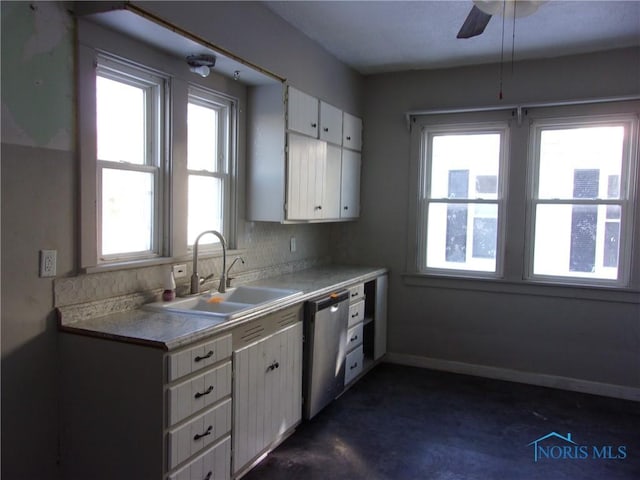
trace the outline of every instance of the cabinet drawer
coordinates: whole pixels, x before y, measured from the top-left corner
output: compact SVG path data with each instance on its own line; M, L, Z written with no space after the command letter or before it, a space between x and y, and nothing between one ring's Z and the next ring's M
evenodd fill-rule
M168 389L168 413L169 425L173 425L230 394L231 388L231 361L220 366L209 370L189 380L176 385Z
M231 398L214 407L180 427L169 431L167 439L168 445L168 468L172 469L197 452L212 444L220 437L230 432L231 428Z
M179 470L168 476L169 480L226 480L230 478L230 464L231 448L230 436L226 436L220 441L197 457L191 462Z
M363 366L363 346L361 345L351 352L346 356L345 379L345 385L349 384L356 376L362 372Z
M349 295L350 303L353 304L363 299L364 299L364 284L362 283L357 285L356 285L349 288Z
M346 351L348 352L352 350L356 347L362 344L363 340L363 323L361 322L349 329L347 335L347 340Z
M186 349L178 352L172 353L168 355L168 381L170 382L184 376L210 366L220 361L231 357L232 347L231 335L226 335Z
M354 326L358 323L363 321L364 319L365 308L365 304L364 300L360 300L359 302L351 304L349 307L349 311L348 326L350 328Z

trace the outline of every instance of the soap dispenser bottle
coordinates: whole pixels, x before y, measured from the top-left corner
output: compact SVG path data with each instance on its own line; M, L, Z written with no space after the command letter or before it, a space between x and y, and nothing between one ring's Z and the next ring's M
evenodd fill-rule
M171 268L166 270L163 286L164 290L162 296L163 301L171 301L175 299L175 293L176 285L174 276L173 272Z

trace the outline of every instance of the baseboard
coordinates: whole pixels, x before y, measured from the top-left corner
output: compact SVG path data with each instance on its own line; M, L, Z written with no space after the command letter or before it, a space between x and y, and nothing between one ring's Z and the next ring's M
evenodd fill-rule
M640 388L604 383L566 377L514 370L508 369L426 357L388 352L385 361L391 363L476 376L554 388L577 392L593 394L627 400L640 401Z

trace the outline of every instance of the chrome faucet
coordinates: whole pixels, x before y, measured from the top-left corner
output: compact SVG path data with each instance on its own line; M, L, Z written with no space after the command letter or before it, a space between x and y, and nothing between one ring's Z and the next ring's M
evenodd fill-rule
M198 246L200 238L206 234L212 234L219 238L222 247L223 255L223 260L222 271L218 291L223 294L226 290L226 242L222 234L214 230L209 230L204 232L203 232L196 237L193 248L193 272L191 278L190 294L198 294L200 291L200 286L201 280L198 271Z
M231 288L231 282L234 278L230 277L230 272L233 267L235 263L239 261L244 265L245 263L244 259L241 257L236 257L231 264L226 273L226 286L227 288Z

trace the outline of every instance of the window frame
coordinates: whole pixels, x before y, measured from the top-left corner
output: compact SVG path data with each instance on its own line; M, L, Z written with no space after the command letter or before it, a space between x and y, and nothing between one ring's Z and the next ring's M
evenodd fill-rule
M113 56L101 51L96 56L95 65L95 79L99 76L128 85L144 89L146 105L145 120L145 163L137 164L123 161L101 160L97 155L97 144L95 157L96 167L96 208L97 226L96 233L98 264L107 264L121 261L150 259L162 256L166 251L163 243L165 226L162 206L166 203L166 179L168 167L168 154L163 145L163 140L166 131L165 126L168 118L166 106L167 94L170 90L169 78L153 70ZM151 246L150 250L106 254L102 253L103 224L102 215L103 171L106 169L151 173L153 177L154 198L153 203Z
M235 110L236 102L233 98L200 85L189 83L187 94L187 106L191 103L216 110L219 114L217 135L219 148L218 152L223 154L217 158L215 171L189 169L187 160L186 174L187 182L186 190L188 195L188 187L189 179L193 176L216 178L220 179L222 183L222 226L221 231L227 242L234 243L232 212L234 211L233 192L234 161L232 161L235 142ZM201 252L222 250L216 238L214 243L204 244L200 248ZM193 251L193 245L188 240L188 226L185 241L189 252ZM187 206L187 219L188 215L188 204Z
M510 138L510 122L505 119L499 120L495 119L471 121L456 123L435 120L422 123L418 127L420 147L418 174L419 183L417 195L416 243L415 270L419 274L466 278L488 278L493 279L502 278L504 270L505 224L507 193L509 138ZM429 217L429 206L436 203L444 204L487 205L497 205L495 272L481 270L431 267L427 266L427 249ZM481 134L484 133L500 133L500 145L496 198L492 199L473 198L469 195L463 199L431 197L432 152L431 147L434 136L445 134Z
M634 246L633 233L636 229L635 220L635 205L637 201L638 157L638 115L629 113L609 114L577 115L563 114L561 109L555 115L551 112L544 112L539 116L533 114L529 127L527 175L526 242L523 280L535 283L623 288L630 286L633 257L631 252ZM583 275L555 275L534 273L536 213L538 205L583 205L588 206L619 205L621 210L618 251L618 274L616 279L596 278ZM618 199L595 198L538 199L540 165L540 138L543 130L586 127L617 126L623 125L625 130L620 177L620 191Z

